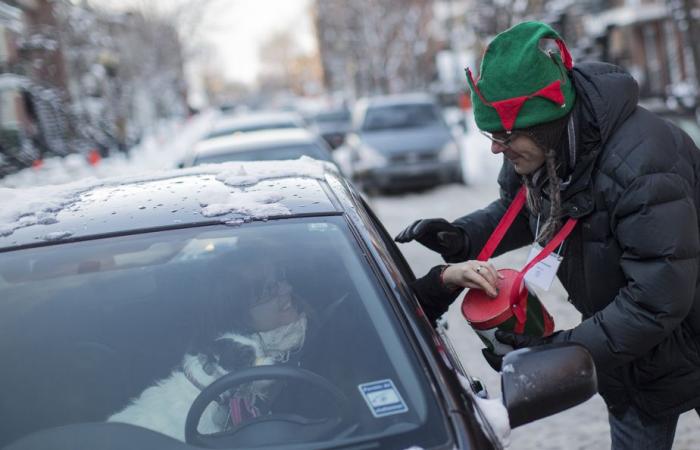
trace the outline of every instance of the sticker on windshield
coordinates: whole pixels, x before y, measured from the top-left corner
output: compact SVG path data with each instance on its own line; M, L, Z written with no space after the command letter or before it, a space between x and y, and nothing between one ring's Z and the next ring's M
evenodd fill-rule
M395 386L392 380L386 378L385 380L375 381L361 384L358 387L373 415L376 418L408 412L408 408Z

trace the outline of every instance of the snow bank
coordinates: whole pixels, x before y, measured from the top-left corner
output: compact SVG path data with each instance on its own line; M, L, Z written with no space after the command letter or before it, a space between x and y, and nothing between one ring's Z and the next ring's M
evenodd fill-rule
M62 184L88 177L102 178L129 175L156 170L174 169L200 138L207 133L218 113L214 111L207 111L184 121L180 119L165 121L156 126L140 143L129 151L129 157L122 153L113 154L103 159L95 166L89 164L85 155L76 153L65 156L45 159L40 168L28 168L0 179L0 185L7 187L18 187Z

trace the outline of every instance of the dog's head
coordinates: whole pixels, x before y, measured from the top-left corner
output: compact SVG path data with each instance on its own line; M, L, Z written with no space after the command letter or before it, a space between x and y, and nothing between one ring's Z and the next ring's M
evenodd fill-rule
M221 373L235 372L252 366L273 364L273 361L269 358L265 357L264 353L258 342L248 337L239 334L231 333L227 333L210 342L205 352L206 358L205 371L213 375L215 370Z

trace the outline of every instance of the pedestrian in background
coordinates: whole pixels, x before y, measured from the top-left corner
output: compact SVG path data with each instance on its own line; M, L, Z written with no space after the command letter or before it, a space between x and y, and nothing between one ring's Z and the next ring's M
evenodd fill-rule
M575 225L559 251L560 265L556 273L583 319L579 326L541 337L497 331L496 339L515 348L570 341L587 347L596 364L599 391L608 406L613 449L671 449L679 414L700 406L700 306L699 271L700 151L682 130L637 105L638 85L624 69L598 61L574 65L566 46L558 34L546 24L526 21L496 36L484 52L478 80L467 70L476 124L491 140L491 151L505 157L498 179L501 197L482 209L450 222L443 219L419 219L395 237L398 242L417 241L440 254L451 264L438 266L413 284L427 315L433 322L444 312L463 287L481 289L495 297L499 275L490 263L475 260L521 187L525 185L527 201L493 255L533 244L546 245L569 222ZM500 356L484 352L492 366L498 367ZM545 42L552 42L557 50L542 49Z

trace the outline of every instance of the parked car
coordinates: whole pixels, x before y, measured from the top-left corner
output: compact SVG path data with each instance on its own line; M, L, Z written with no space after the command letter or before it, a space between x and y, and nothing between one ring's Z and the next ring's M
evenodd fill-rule
M292 112L276 112L253 112L236 115L224 115L219 117L214 123L205 138L206 139L228 136L238 133L250 132L271 129L304 128L305 124L301 116Z
M2 204L0 211L0 315L0 385L0 447L6 450L239 448L290 449L376 448L389 449L502 449L497 432L555 413L584 400L595 392L595 373L590 356L581 346L565 345L513 352L504 358L503 399L485 399L485 390L460 367L444 334L437 334L426 319L408 283L414 276L390 237L352 186L329 165L313 161L234 163L121 179L101 180L15 194L13 204ZM284 325L265 324L265 314Z
M683 108L678 102L674 102L675 108L670 107L667 103L660 99L655 98L653 99L646 99L640 102L640 105L675 124L689 135L696 145L700 147L700 125L698 122L698 117L694 111Z
M293 128L252 132L237 134L204 140L197 143L183 166L187 167L203 164L218 163L232 161L249 161L282 160L297 159L304 156L326 161L332 162L330 151L325 142L316 135L304 129Z
M353 132L347 136L346 142L349 147L353 178L367 192L428 186L448 182L463 181L460 165L460 145L445 122L438 105L431 96L420 94L401 95L377 97L359 100L353 112Z
M345 108L337 108L318 111L308 117L309 125L310 129L315 132L325 140L332 149L336 149L344 142L346 134L350 131L351 123L350 111Z

